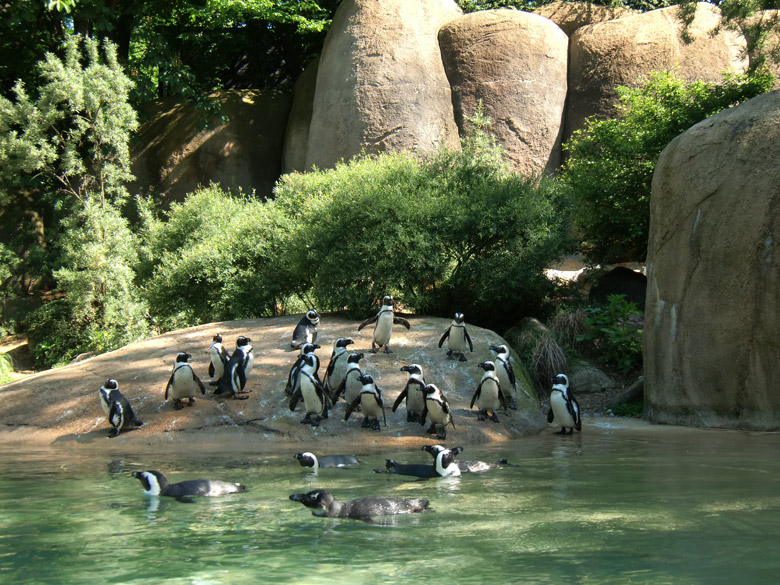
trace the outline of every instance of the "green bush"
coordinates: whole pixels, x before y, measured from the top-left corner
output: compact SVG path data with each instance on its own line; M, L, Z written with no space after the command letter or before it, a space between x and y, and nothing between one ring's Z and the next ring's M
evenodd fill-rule
M635 303L626 301L625 294L608 295L608 304L603 307L588 307L584 309L586 315L585 324L585 332L577 337L577 341L584 342L592 355L604 366L625 375L642 367L642 330L632 323L632 318L641 317L642 313Z

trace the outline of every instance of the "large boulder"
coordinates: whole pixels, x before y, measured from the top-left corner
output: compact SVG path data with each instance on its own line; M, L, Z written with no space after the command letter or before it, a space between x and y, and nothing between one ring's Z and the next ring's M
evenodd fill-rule
M774 91L706 119L673 140L661 154L653 179L648 257L648 287L644 337L645 399L646 416L653 422L763 430L780 429L780 386L777 379L780 351L780 190L780 91Z
M560 158L560 136L566 92L568 36L550 20L535 14L514 10L503 9L471 13L446 23L438 34L444 64L451 86L457 124L463 133L466 119L475 112L479 101L492 122L490 130L502 145L516 170L526 175L539 176L543 171L557 168Z
M282 158L282 173L306 172L306 159L308 148L308 142L313 106L314 96L316 88L316 79L320 57L316 57L304 70L296 81L294 90L292 103L286 129Z
M699 3L696 7L695 16L685 32L689 41L683 38L684 25L680 16L680 6L675 6L581 27L572 34L570 46L569 87L565 131L565 139L571 136L572 132L583 127L586 117L593 115L607 117L614 114L614 106L618 101L615 89L618 85L635 86L652 71L673 70L685 80L721 81L724 71L744 72L748 63L744 55L745 42L742 36L733 31L721 30L713 35L720 22L720 10L711 4Z
M230 91L211 95L212 99L218 100L226 119L221 120L199 111L192 105L168 99L148 103L142 116L146 119L139 132L139 139L132 150L132 170L136 177L135 188L161 193L165 201L181 200L200 185L206 186L213 181L226 189L240 187L246 192L256 191L259 196L269 196L281 170L281 155L287 118L290 106L290 96L278 93L251 91Z
M569 37L579 28L583 26L629 16L636 14L634 10L620 6L607 6L599 5L589 2L571 2L559 0L534 8L533 12L551 20L559 26Z
M318 70L306 162L306 167L331 168L342 159L349 159L363 151L369 154L410 149L426 152L443 145L459 148L458 130L454 120L450 89L442 63L437 40L437 33L442 24L460 15L461 11L452 0L345 0L338 8L325 41Z

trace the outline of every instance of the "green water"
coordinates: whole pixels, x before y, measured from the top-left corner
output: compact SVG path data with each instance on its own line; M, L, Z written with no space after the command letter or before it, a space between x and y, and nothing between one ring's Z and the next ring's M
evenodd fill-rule
M428 456L413 449L384 453L345 448L344 452L359 453L366 464L353 470L324 470L316 475L297 465L288 451L264 452L260 443L256 454L132 453L97 455L86 447L27 452L5 450L0 457L0 583L145 583L170 584L319 583L383 583L664 584L776 584L780 578L780 435L674 429L589 419L582 434L570 438L546 434L497 446L466 448L461 458L491 460L505 457L516 466L457 478L418 480L371 473L387 455L404 462L424 462ZM339 500L369 495L428 497L433 511L378 524L312 517L310 511L287 496L319 487L330 489ZM242 482L249 492L187 504L166 498L146 497L131 470L160 469L173 481L202 477Z

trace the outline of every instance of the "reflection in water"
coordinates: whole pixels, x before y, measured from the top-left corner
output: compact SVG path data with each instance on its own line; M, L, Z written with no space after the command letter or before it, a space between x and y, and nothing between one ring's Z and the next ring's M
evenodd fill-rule
M775 584L780 566L775 549L780 529L780 436L642 426L622 428L615 421L587 419L582 433L564 437L548 434L493 446L466 447L464 459L508 459L512 466L483 473L427 480L371 472L388 457L425 463L429 455L415 451L360 454L365 464L350 470L321 470L317 475L298 465L286 451L264 455L260 464L258 454L128 453L107 458L85 451L4 452L0 457L0 580L5 583L151 583L169 584L318 583L415 582L436 583L567 583L602 585L631 583L710 584L726 583ZM289 494L323 487L342 500L371 495L428 498L431 512L381 520L375 524L313 517L309 510L287 499ZM170 498L145 496L130 471L159 468L173 481L206 476L245 483L249 492L185 504Z

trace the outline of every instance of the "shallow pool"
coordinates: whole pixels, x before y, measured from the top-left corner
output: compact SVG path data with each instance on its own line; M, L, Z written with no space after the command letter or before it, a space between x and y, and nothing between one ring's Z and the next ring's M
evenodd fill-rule
M265 452L259 443L257 453L222 455L195 452L94 454L88 447L31 451L5 449L0 458L0 583L94 583L221 584L266 583L497 583L613 584L776 584L780 573L780 435L680 429L623 423L610 419L586 419L584 432L571 438L549 433L496 446L466 447L461 459L510 460L511 468L428 481L374 473L388 456L403 462L426 462L430 457L422 451L403 449L389 454L346 448L342 451L359 455L365 463L357 469L310 472L293 459L294 450ZM433 511L380 523L318 518L288 495L323 487L341 499L372 495L427 497ZM248 493L188 503L145 496L131 470L159 469L173 481L205 477L247 484Z

